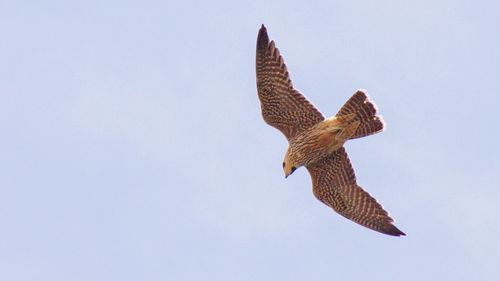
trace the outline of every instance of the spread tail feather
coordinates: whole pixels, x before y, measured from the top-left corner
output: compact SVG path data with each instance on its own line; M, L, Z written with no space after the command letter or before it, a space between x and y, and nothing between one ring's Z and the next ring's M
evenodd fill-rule
M355 132L350 138L351 139L359 138L377 133L384 129L384 123L382 117L377 115L377 108L375 104L370 100L366 93L362 90L358 90L342 107L336 115L337 117L346 115L354 113L357 114L353 121L359 121L360 123Z

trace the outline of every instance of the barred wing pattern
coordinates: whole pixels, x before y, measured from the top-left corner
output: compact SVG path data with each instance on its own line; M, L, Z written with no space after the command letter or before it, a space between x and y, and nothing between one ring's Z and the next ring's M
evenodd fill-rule
M266 28L262 25L257 38L256 67L258 96L261 103L262 114L265 122L281 131L289 141L298 133L324 120L323 116L314 105L307 100L301 93L294 89L286 66L283 59L275 45L274 41L269 41Z
M375 105L369 98L367 94L362 90L358 90L342 107L336 115L337 116L347 115L352 113L356 113L356 119L361 121L360 125L354 134L351 139L359 138L377 133L384 129L384 123L381 116L377 115L377 109Z
M343 216L361 225L382 233L395 236L406 235L392 224L393 220L378 202L372 196L357 185L355 174L345 149L342 147L330 156L306 167L312 178L314 195L321 201Z

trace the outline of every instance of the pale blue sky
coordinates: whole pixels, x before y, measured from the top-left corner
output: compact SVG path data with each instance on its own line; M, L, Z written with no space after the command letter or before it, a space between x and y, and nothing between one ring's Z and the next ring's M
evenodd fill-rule
M0 1L0 148L0 281L48 280L500 280L500 206L500 132L500 60L499 5L492 1L174 1ZM360 184L385 206L408 237L395 238L367 230L341 217L313 198L309 174L301 168L285 181L281 165L286 146L285 137L262 121L255 85L255 39L263 22L286 60L295 86L310 98L326 116L333 115L358 87L366 89L387 121L387 130L377 135L346 144Z

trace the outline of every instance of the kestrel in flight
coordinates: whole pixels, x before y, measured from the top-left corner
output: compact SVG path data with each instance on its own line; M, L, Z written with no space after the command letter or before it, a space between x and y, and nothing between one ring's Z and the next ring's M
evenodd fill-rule
M341 215L363 226L388 235L398 236L406 235L393 224L393 220L378 202L357 184L355 174L343 144L348 140L375 134L383 130L384 124L374 104L362 90L358 90L342 107L336 115L327 119L299 92L293 86L283 59L275 45L274 41L270 41L265 27L263 24L257 37L256 63L257 87L263 118L265 122L281 131L289 142L283 164L284 173L286 178L299 167L305 166L311 175L314 195L318 199Z

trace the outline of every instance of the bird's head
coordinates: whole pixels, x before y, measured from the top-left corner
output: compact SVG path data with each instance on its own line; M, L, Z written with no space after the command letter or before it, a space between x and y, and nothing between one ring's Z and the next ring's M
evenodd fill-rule
M285 157L283 163L283 169L285 174L285 178L286 178L294 172L299 166L296 162L295 158L291 156L290 149L288 149L285 155Z

